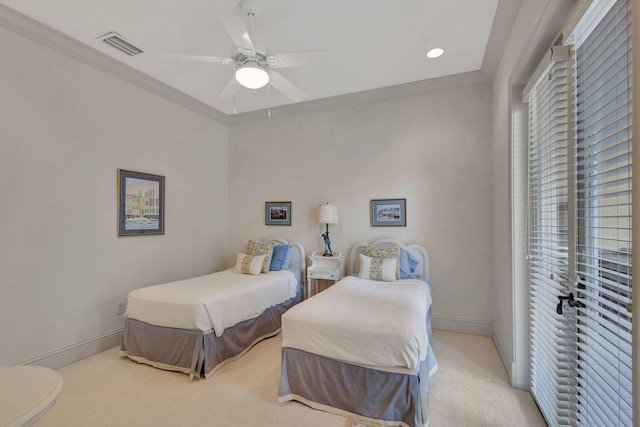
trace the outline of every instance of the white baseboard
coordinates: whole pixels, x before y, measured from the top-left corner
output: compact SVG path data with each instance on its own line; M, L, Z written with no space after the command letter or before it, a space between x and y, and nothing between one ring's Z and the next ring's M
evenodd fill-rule
M514 385L514 379L513 375L515 363L509 353L502 344L502 343L498 338L495 333L492 337L494 344L504 366L511 381L512 388Z
M492 322L469 319L453 317L440 316L432 315L432 328L438 330L477 335L493 337L493 327Z
M106 333L102 335L85 340L81 342L51 351L19 363L21 365L35 365L47 367L53 369L57 369L114 347L120 345L122 337L123 328Z
M527 354L520 353L520 357L518 357L518 353L514 350L514 354L510 353L500 340L496 334L492 338L502 362L510 379L511 386L516 389L530 391L529 362L529 358Z
M527 391L531 391L531 384L530 380L529 371L530 367L528 363L525 365L521 362L514 361L512 364L511 373L510 372L511 383L512 387L518 389Z

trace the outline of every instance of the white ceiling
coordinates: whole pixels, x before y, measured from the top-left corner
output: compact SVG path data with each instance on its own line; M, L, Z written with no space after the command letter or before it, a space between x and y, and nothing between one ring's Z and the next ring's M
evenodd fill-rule
M327 53L312 66L279 69L279 73L304 92L307 100L315 100L473 71L481 69L499 0L322 0L255 0L256 9L251 37L256 48L269 54L294 51L324 49ZM106 54L226 114L234 114L234 99L224 100L217 97L234 74L234 65L180 61L167 57L172 54L205 55L227 57L235 55L237 51L217 15L218 10L243 14L238 0L0 0L5 5ZM290 100L275 89L267 87L255 90L241 88L235 96L236 113L240 113L290 104ZM96 37L114 31L144 50L142 55L130 57L103 43ZM425 52L434 47L445 48L445 54L438 59L428 59ZM245 16L247 28L252 27L249 18Z

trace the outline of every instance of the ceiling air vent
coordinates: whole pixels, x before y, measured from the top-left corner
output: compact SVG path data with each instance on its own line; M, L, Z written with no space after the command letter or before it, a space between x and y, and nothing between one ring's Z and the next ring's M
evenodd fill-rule
M114 32L110 32L110 33L97 37L97 39L101 40L113 47L130 56L135 56L143 53L143 50L137 47L130 42L126 40L121 36Z

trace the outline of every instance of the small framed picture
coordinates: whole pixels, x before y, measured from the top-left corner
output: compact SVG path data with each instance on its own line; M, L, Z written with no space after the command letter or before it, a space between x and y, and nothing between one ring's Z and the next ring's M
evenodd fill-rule
M118 235L122 236L164 234L164 213L165 177L163 176L118 169Z
M371 213L371 226L406 226L406 199L379 199L377 200L371 200L370 215Z
M291 224L292 205L291 202L265 202L265 225L281 225L290 226Z

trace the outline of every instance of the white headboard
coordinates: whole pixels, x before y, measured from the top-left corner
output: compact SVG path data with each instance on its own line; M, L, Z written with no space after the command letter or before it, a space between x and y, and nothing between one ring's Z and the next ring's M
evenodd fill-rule
M350 256L349 274L357 274L359 265L359 255L363 253L364 248L369 245L382 246L391 246L396 245L408 251L414 258L418 260L418 264L416 268L416 273L420 274L424 279L429 279L429 256L425 248L416 244L405 245L405 244L396 240L387 238L378 240L372 243L359 243L353 246Z
M303 247L300 243L294 242L288 242L287 240L280 238L273 238L265 240L268 242L273 242L278 245L284 245L288 244L292 246L290 268L292 269L299 270L301 274L300 276L303 284L305 283L306 263L306 258L305 251Z

